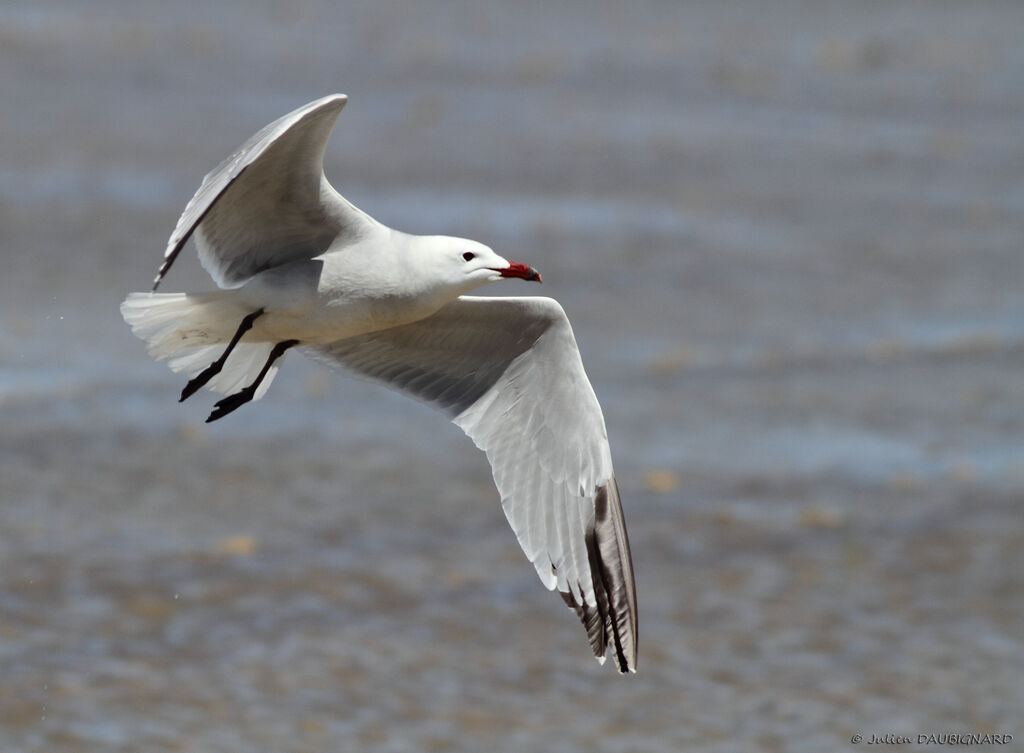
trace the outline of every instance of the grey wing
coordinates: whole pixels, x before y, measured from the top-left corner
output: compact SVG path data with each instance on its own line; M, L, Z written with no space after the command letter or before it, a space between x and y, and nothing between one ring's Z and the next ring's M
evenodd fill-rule
M314 356L441 408L487 454L506 515L522 547L548 589L557 588L584 623L595 655L603 662L609 646L619 671L636 671L637 614L631 557L602 412L583 367L572 330L561 306L553 299L461 297L419 322L307 349Z
M341 234L357 235L374 221L350 204L334 190L323 175L322 160L331 130L348 97L337 93L310 103L265 126L204 178L199 189L186 206L168 242L153 288L155 290L194 231L201 262L220 287L236 287L260 271L292 261L311 258L325 251Z

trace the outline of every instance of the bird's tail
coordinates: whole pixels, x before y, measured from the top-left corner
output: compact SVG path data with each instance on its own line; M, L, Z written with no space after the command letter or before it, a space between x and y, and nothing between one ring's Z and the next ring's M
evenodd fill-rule
M155 360L166 360L173 371L196 376L221 356L244 317L251 312L240 306L229 291L217 291L212 293L184 294L131 293L121 304L120 311L135 335L147 343L147 351ZM234 394L254 381L268 359L274 343L252 339L252 333L235 346L221 371L206 384L207 388L223 394ZM269 368L253 398L258 400L266 391L277 372L278 362Z

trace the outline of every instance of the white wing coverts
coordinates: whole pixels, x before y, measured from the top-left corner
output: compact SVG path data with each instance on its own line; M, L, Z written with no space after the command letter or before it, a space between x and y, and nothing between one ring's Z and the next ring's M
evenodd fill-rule
M602 412L583 368L571 327L559 303L549 298L492 298L463 296L419 322L306 349L311 354L442 409L487 454L506 515L522 547L548 589L557 588L584 623L595 654L602 662L609 647L619 671L636 671L637 612L631 558Z

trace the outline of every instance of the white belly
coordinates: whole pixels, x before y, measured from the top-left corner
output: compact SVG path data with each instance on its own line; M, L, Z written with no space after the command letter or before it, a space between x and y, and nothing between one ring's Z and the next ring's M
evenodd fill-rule
M251 332L246 335L247 340L279 342L294 339L303 344L323 344L369 332L393 327L419 320L437 311L447 300L405 292L401 296L383 288L367 275L348 269L342 264L326 262L321 258L310 261L294 263L260 273L235 292L240 302L251 312L263 308L264 314L257 319Z

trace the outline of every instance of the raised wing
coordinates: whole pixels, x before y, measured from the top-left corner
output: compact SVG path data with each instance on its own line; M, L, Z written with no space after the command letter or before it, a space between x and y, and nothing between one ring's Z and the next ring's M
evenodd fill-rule
M236 287L260 271L292 261L311 258L325 251L340 236L356 237L375 222L340 196L323 176L322 159L331 130L348 97L339 93L311 102L264 127L204 178L199 189L186 206L170 238L153 287L154 292L194 230L201 263L220 287Z
M307 349L311 354L442 409L486 452L506 515L522 547L547 588L558 590L584 623L595 655L603 662L609 646L619 671L636 671L637 615L631 557L602 412L587 378L568 319L558 302L547 298L461 297L419 322Z

